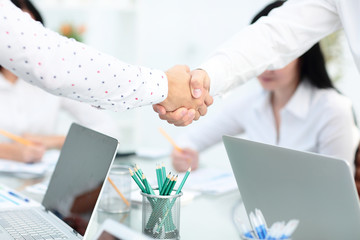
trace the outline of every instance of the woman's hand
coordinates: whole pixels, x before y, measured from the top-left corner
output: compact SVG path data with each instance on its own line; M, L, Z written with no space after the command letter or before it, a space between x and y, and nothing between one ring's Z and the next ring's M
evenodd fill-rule
M25 145L17 143L13 143L11 147L9 149L8 155L9 154L7 158L13 160L21 162L29 163L38 162L41 160L46 150L45 146L39 144Z
M175 149L174 149L171 155L174 169L179 172L183 172L187 171L189 167L191 167L193 171L194 170L198 168L199 163L199 159L198 152L194 150L187 148L182 149L182 151L179 151Z

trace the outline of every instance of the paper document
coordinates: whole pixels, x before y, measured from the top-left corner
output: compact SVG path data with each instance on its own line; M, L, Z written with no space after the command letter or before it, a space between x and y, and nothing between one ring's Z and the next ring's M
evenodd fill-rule
M37 202L28 198L25 196L3 185L0 185L0 209L4 209L6 210L10 208L25 206L38 206L41 205Z
M43 158L41 162L37 163L23 163L9 160L1 159L0 160L0 172L12 174L18 177L28 178L31 177L37 177L45 175L47 171L53 171L60 154L60 150L50 150L45 153Z
M184 190L200 191L200 192L208 194L222 194L231 191L237 190L237 185L236 180L232 172L227 170L211 169L205 168L203 169L199 169L192 171L187 180L184 186ZM179 179L182 179L185 173L179 174Z

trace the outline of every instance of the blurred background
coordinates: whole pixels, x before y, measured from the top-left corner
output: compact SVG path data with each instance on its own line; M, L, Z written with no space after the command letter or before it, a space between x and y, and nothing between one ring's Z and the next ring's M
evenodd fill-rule
M32 0L43 16L47 27L58 32L62 32L80 40L102 51L131 64L140 65L165 70L176 64L187 64L193 69L200 64L222 43L248 24L251 18L263 7L271 1L267 0L255 0L251 1L241 0L110 0ZM116 119L120 133L120 151L134 150L134 146L141 148L170 148L171 146L158 130L160 126L174 138L183 131L185 127L176 127L160 120L150 106L118 113L106 112ZM336 85L340 91L351 99L357 116L360 112L360 77L354 64L343 34L339 32L324 42L329 61L328 66ZM258 82L253 80L223 97L215 99L215 104L208 109L208 114L203 118L216 114L217 109L221 108L223 99L237 95L244 91L250 91ZM63 133L67 131L68 125L71 119L64 113L59 121L58 131ZM185 129L193 127L192 125L202 124L199 120ZM220 143L216 148L223 148Z

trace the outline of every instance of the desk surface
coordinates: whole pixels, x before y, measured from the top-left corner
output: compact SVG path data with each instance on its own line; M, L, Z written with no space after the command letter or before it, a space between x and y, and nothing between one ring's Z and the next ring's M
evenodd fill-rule
M239 234L233 222L233 215L235 208L243 216L245 216L245 211L240 200L240 195L238 191L234 191L223 195L217 196L201 195L192 200L181 207L180 220L180 233L181 239L239 239ZM109 218L119 221L141 233L141 204L132 204L130 213L124 214L112 214L96 211L95 215L95 219L90 226L90 236L93 236L102 222ZM214 154L210 151L200 156L201 160L201 167L212 167L224 169L230 169L229 163L224 151L217 151L217 154ZM25 191L27 186L40 182L43 179L29 180L23 180L8 176L0 176L0 183L7 185L23 193L36 200L41 201L42 197ZM160 160L153 160L134 158L127 158L125 159L116 159L115 163L139 164L145 173L154 171L156 164ZM161 159L160 162L164 162L169 169L171 164L169 158Z

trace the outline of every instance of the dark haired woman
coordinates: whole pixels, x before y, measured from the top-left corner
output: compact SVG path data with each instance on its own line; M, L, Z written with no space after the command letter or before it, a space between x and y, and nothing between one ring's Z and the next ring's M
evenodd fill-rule
M257 91L251 91L238 97L232 102L224 103L224 108L214 116L206 119L178 139L178 143L184 150L180 152L174 150L172 155L174 168L179 171L187 171L189 158L192 162L192 168L196 169L199 163L198 152L203 150L220 141L223 134L230 135L245 134L248 139L289 148L323 154L347 160L353 168L355 152L359 142L359 136L352 111L352 105L349 99L342 95L334 88L326 71L323 57L318 43L317 44L299 58L293 61L283 68L278 70L268 70L258 76L259 84ZM277 1L269 5L254 18L254 22L262 16L267 15L272 9L281 5L284 1Z

